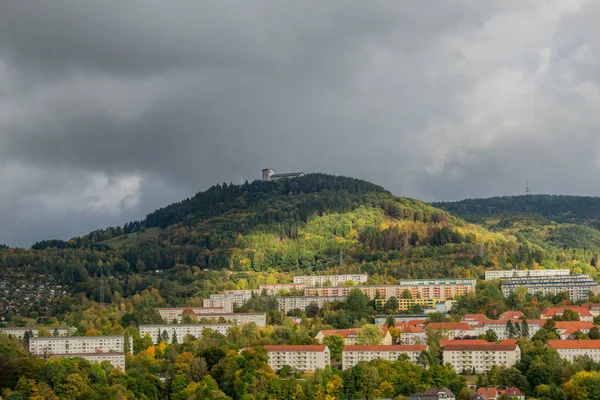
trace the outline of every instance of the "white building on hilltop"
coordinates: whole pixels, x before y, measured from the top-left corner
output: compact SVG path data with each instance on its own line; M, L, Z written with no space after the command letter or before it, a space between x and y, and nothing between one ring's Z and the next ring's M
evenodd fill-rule
M302 177L305 175L304 172L285 173L277 174L276 175L275 170L267 168L262 170L262 180L265 181L271 181L288 178L287 179Z

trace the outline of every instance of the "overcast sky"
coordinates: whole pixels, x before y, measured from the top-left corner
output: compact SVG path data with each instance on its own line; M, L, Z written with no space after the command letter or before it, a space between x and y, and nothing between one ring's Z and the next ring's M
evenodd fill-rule
M27 247L39 239L72 237L98 228L140 219L148 212L218 183L258 179L263 166L288 171L323 172L358 177L383 185L396 194L431 201L523 193L528 179L532 192L600 195L600 29L600 2L571 0L335 1L324 0L280 1L238 0L39 1L5 0L0 4L0 243Z

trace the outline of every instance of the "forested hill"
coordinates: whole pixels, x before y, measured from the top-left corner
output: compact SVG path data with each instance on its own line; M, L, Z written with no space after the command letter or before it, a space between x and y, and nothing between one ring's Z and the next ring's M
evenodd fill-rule
M420 201L396 196L379 186L356 179L319 174L310 174L301 178L271 182L256 181L242 185L217 185L190 198L151 213L145 220L126 224L122 227L104 229L67 241L50 240L38 243L29 250L0 248L0 271L27 271L55 277L74 291L97 301L100 297L100 279L104 275L106 288L103 298L107 301L118 295L126 298L152 288L169 305L183 304L223 289L254 288L261 283L289 282L296 274L368 272L373 283L392 283L401 278L482 277L486 268L551 268L564 267L595 274L595 262L600 254L600 236L579 243L575 239L567 252L562 245L564 232L547 229L542 236L500 226L490 227L468 223L448 212ZM340 251L344 259L340 267Z
M536 213L552 221L560 223L573 223L589 225L598 228L600 227L600 197L553 195L525 195L521 196L508 196L479 199L470 199L454 202L443 202L433 203L433 207L438 207L464 218L476 221L478 217L502 214L527 213Z

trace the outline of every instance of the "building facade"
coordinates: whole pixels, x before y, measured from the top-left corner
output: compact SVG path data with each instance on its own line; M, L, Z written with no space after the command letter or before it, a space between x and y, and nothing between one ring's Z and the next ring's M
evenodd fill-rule
M518 277L542 277L565 276L570 275L570 269L554 269L532 270L517 270L513 269L511 270L491 270L485 271L485 280L503 279L507 278Z
M266 326L266 313L218 313L214 314L200 314L196 316L201 323L205 323L202 321L207 321L209 323L227 323L235 325L241 325L249 323L255 323L258 327L262 328Z
M404 355L408 356L409 360L414 363L418 363L421 352L428 349L428 345L347 345L343 347L342 358L342 368L345 370L351 368L361 361L371 361L375 359L381 359L395 361L401 356Z
M548 347L555 349L562 358L572 362L574 361L575 357L587 355L593 359L596 363L600 362L600 340L550 340L548 343Z
M507 296L514 292L521 287L525 288L529 293L534 294L540 292L546 295L551 293L556 294L563 292L568 292L571 301L576 302L582 300L588 300L590 292L597 296L599 292L598 282L586 275L570 275L568 276L538 277L524 277L503 279L501 285L503 294Z
M215 332L226 335L229 328L233 324L221 323L218 324L187 324L179 325L169 324L147 325L140 325L139 328L140 336L143 337L147 334L149 334L153 342L157 343L164 340L166 341L173 342L175 336L178 343L182 343L186 336L190 335L197 338L201 338L205 329L210 329ZM163 334L167 338L163 339Z
M295 371L313 371L317 369L323 369L330 364L330 351L328 347L323 345L271 345L263 347L267 350L269 359L268 364L273 370L278 371L285 365L289 366Z
M472 372L481 373L489 371L492 366L511 368L521 359L520 347L516 344L502 343L468 344L447 344L443 349L443 364L450 363L456 372L460 373L464 371L468 373Z
M72 358L79 357L87 360L93 363L101 363L104 361L108 361L112 366L116 368L121 368L124 372L126 368L125 363L125 353L110 352L112 353L83 353L79 354L75 353L69 354L54 354L47 356L50 358Z
M347 274L345 275L326 275L304 276L295 276L292 281L297 284L302 284L306 286L322 286L326 285L337 286L341 285L347 282L362 283L366 283L368 279L368 274Z
M32 354L40 356L45 355L89 354L102 353L124 353L125 345L124 336L83 336L79 337L73 336L59 338L55 337L32 338L29 342L29 349ZM130 337L130 349L133 349L133 341Z
M184 315L194 316L200 314L207 314L225 312L223 307L180 307L176 308L156 308L156 310L159 314L165 323L170 323L174 320L181 321Z
M293 310L298 309L305 311L307 306L312 303L317 304L319 308L322 308L325 304L329 303L338 302L343 302L347 300L347 296L281 296L276 298L279 306L280 311L288 312Z
M263 294L263 290L268 295L278 295L282 291L286 292L290 292L294 291L303 294L306 285L302 283L286 283L284 284L263 284L259 285L259 293Z
M486 334L490 330L494 332L499 340L509 339L510 333L508 329L508 319L504 319L500 320L487 320L475 327L476 331L476 335L481 335ZM527 320L527 325L530 338L531 337L546 324L544 320ZM522 333L524 320L514 319L510 320L515 329Z
M25 335L25 332L30 331L34 338L39 336L39 331L36 327L31 328L25 327L8 327L0 329L0 333L1 332L9 336L14 337L19 339L23 339ZM43 327L51 337L62 337L71 335L75 330L75 328L63 327Z
M399 285L346 286L332 287L325 286L323 287L313 286L305 288L305 294L311 296L348 296L351 290L355 289L359 289L372 300L377 299L389 300L392 297L401 300L405 291L410 292L412 298L417 299L433 299L439 301L445 301L474 291L476 279L447 279L445 280L406 280L400 281Z
M575 313L579 316L580 321L593 322L594 316L587 308L580 307L574 306L566 306L562 307L556 307L548 308L544 309L541 313L541 319L551 319L556 316L561 317L565 311L565 310L569 310Z

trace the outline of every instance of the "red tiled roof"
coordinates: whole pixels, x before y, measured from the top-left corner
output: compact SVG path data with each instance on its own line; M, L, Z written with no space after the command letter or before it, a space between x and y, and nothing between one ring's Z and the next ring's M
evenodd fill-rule
M326 345L268 345L263 347L269 352L321 352L325 351Z
M500 342L500 343L505 344L516 344L518 343L518 339L505 339Z
M402 328L402 333L423 333L425 332L421 327L408 325L404 328Z
M558 307L548 308L542 311L542 315L550 318L556 315L562 315L565 310L570 310L577 313L581 316L585 316L588 317L592 316L588 309L582 307L572 306L566 306L562 307Z
M518 345L514 344L492 343L480 344L460 344L450 344L445 346L444 351L515 351Z
M557 330L562 331L559 333L566 334L571 334L583 330L589 330L595 325L591 322L587 321L556 321L556 326L555 324Z
M555 349L600 349L600 340L548 340L548 346Z
M463 322L467 320L484 321L488 319L486 315L484 314L466 314L461 320L461 322Z
M406 352L423 351L427 349L428 345L347 345L349 346L344 346L343 351L368 351L391 352Z
M509 311L500 315L500 319L520 319L525 316L524 315L523 312L519 311Z
M427 328L437 329L456 330L473 330L472 326L466 323L462 322L444 322L440 323L428 323Z
M495 398L498 396L498 392L497 388L493 387L481 387L477 390L477 394L487 399L490 398Z

